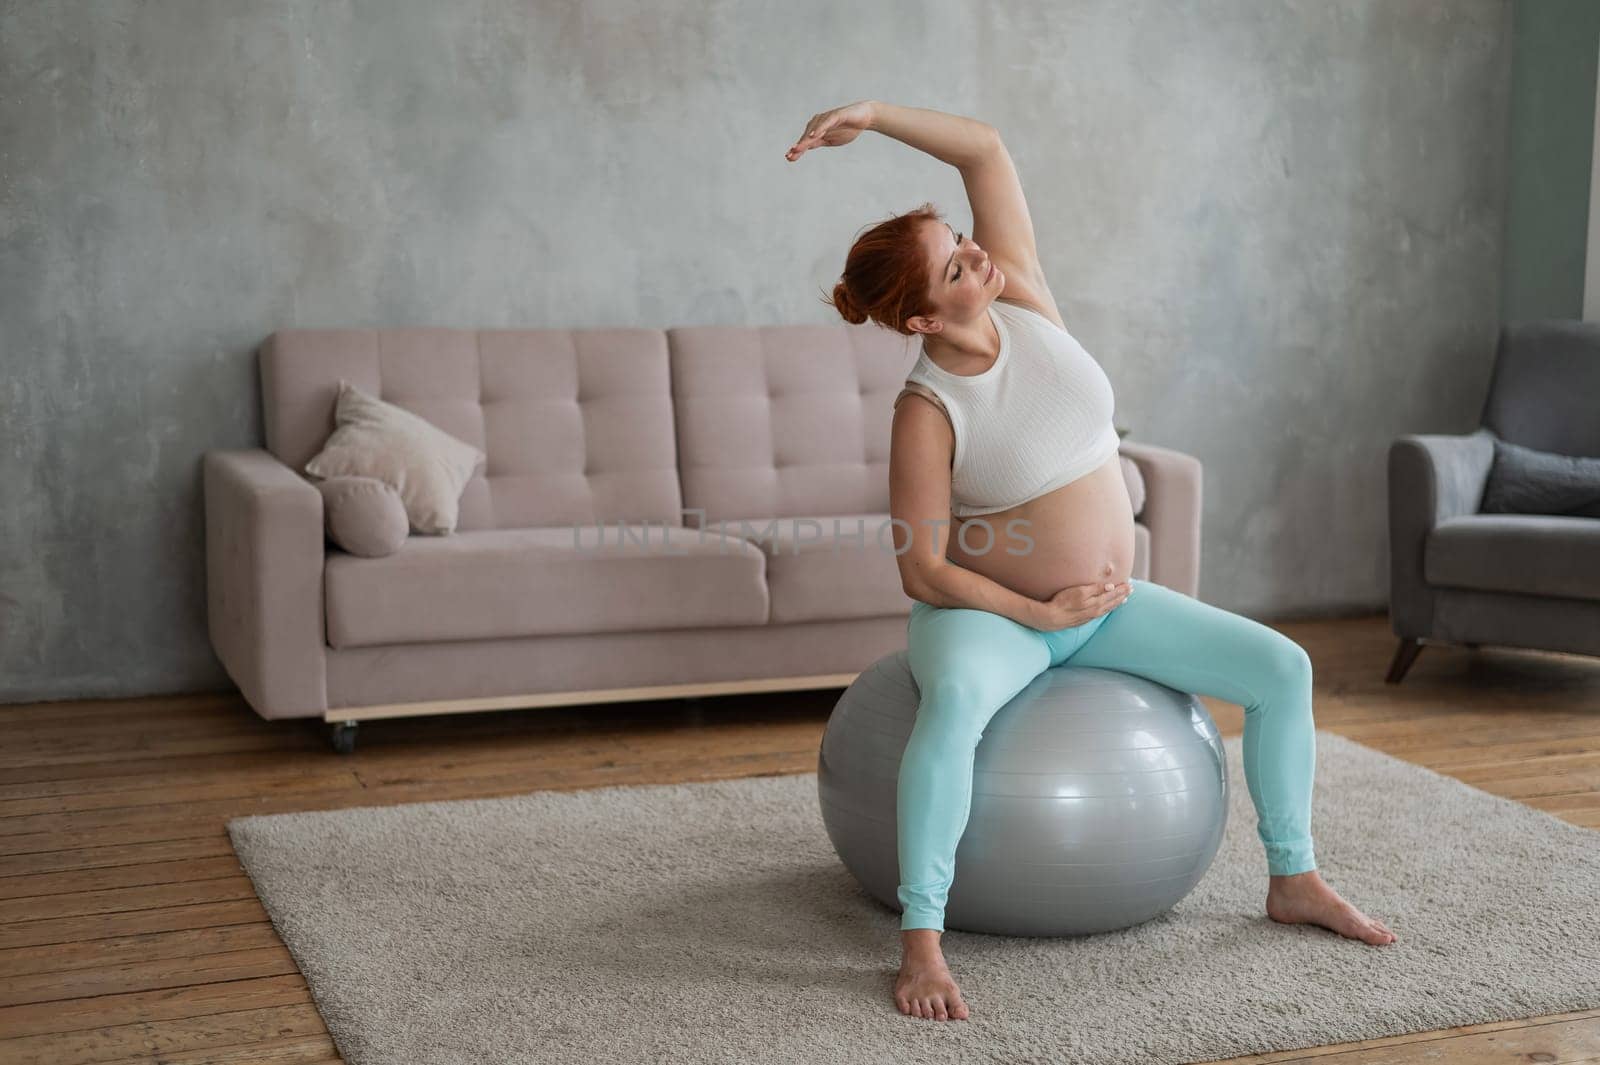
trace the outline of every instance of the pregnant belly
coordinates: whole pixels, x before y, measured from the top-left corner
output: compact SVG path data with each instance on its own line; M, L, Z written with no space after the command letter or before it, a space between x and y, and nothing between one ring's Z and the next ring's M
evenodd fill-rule
M954 519L946 556L949 561L987 577L1020 594L1043 601L1067 586L1094 583L1121 582L1131 578L1134 552L1134 519L1119 455L1113 454L1101 467L1038 498L1000 512Z

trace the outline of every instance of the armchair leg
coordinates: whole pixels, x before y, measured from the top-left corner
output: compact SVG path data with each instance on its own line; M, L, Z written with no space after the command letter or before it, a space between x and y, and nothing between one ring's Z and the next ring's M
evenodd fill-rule
M1414 661L1422 648L1422 641L1417 638L1401 638L1390 667L1388 674L1385 679L1386 683L1395 684L1399 683Z

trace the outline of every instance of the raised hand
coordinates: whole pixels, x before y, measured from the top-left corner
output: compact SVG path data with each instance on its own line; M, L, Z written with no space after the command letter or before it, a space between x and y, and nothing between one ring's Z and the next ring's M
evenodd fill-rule
M791 162L796 161L807 151L813 148L839 146L850 143L863 131L870 128L873 116L871 101L863 100L817 114L806 124L805 131L797 142L786 153L786 158Z

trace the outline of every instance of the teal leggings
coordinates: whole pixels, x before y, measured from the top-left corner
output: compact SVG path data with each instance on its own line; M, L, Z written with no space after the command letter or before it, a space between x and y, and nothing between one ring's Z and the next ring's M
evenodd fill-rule
M974 760L979 740L992 716L1045 669L1066 663L1126 672L1184 691L1219 698L1244 707L1243 764L1270 875L1288 875L1315 869L1310 821L1315 755L1311 659L1297 643L1267 626L1150 581L1132 579L1130 594L1120 606L1076 627L1043 632L991 612L914 603L907 625L910 665L921 695L914 726L901 760L897 784L897 821L902 929L943 929L944 907L954 875L954 855L970 814Z

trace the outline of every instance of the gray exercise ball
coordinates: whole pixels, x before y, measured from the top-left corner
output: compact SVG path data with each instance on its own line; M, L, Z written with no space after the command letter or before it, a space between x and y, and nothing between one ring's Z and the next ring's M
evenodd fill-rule
M1228 807L1228 760L1215 724L1199 698L1136 675L1068 664L1046 669L993 716L975 749L970 818L959 843L945 913L946 929L1021 936L1081 935L1129 927L1165 913L1189 893L1208 869L1223 839ZM897 784L900 761L921 699L905 650L886 655L860 674L839 699L826 726L818 761L818 791L824 826L842 862L869 894L898 913Z

